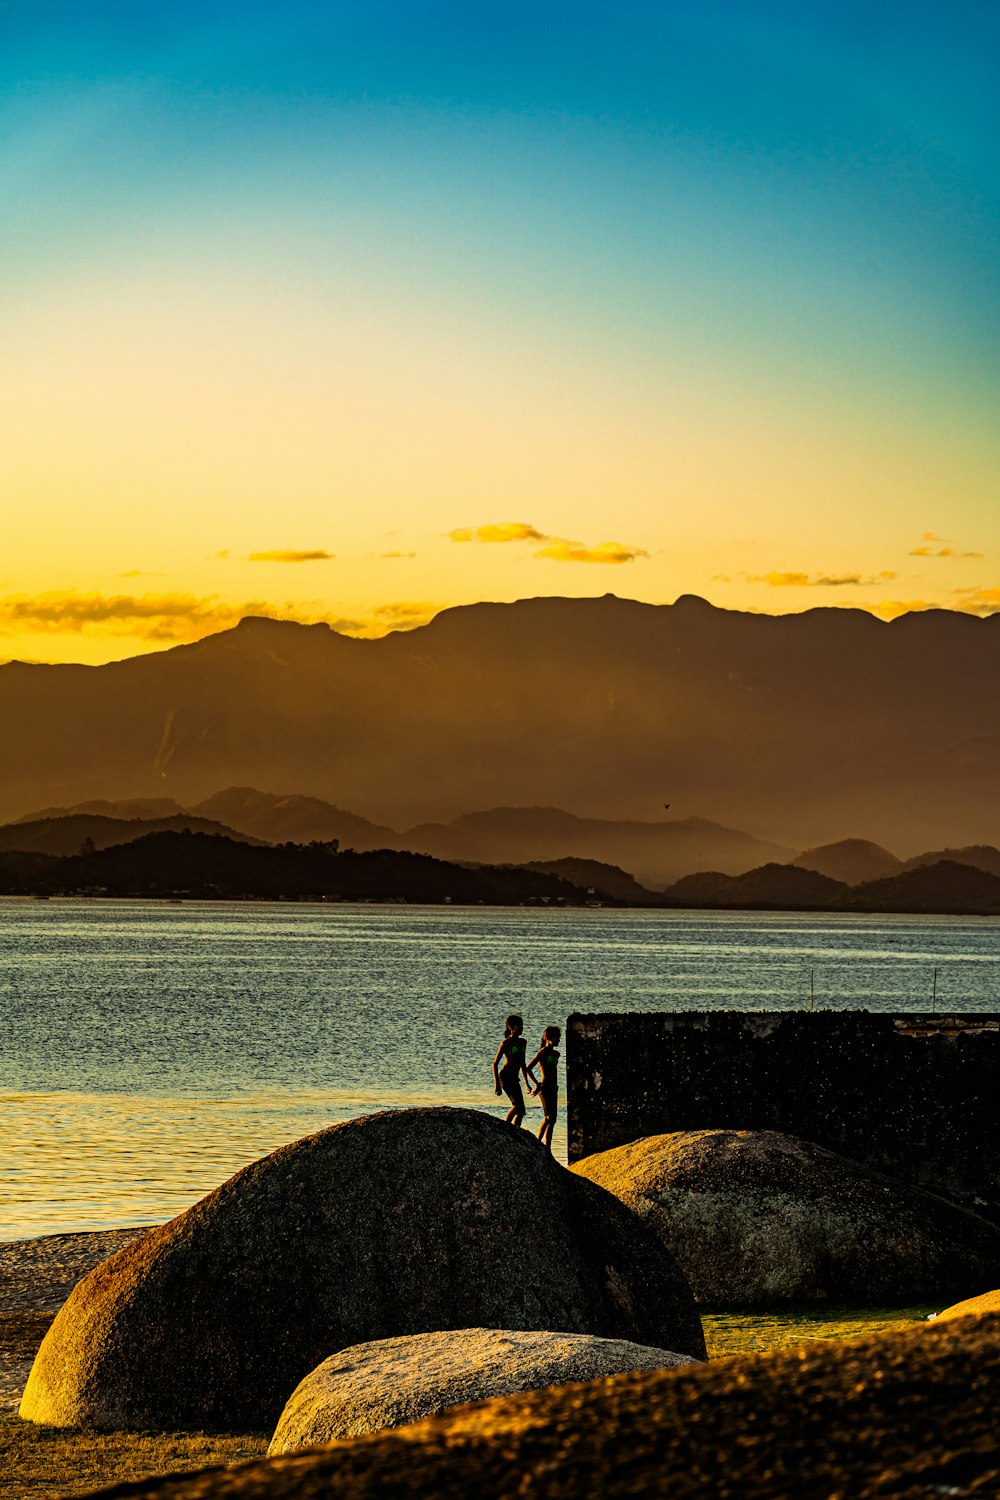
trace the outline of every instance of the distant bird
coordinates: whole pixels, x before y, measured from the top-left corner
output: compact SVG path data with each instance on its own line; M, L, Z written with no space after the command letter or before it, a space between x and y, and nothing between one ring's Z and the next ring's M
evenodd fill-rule
M670 804L671 803L664 803L663 805L665 810L669 810Z

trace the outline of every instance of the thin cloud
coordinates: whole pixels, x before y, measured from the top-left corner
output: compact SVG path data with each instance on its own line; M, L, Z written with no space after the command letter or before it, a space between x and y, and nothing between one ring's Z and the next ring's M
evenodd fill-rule
M185 594L136 596L124 594L107 596L72 592L50 592L34 597L9 597L0 599L0 629L52 634L93 632L101 634L137 636L148 640L181 641L194 639L214 629L223 629L233 625L245 614L268 612L268 606L255 600L238 605L225 603L216 596L200 597Z
M289 549L277 549L256 552L248 554L247 561L257 563L302 563L332 560L336 555L322 549L303 550Z
M955 590L961 601L955 606L959 611L984 616L989 616L1000 612L1000 587L990 587L986 588Z
M428 623L443 606L427 601L399 601L376 606L369 612L347 618L323 608L290 602L281 604L253 599L231 603L214 596L200 597L188 594L131 596L52 592L33 597L11 596L0 598L0 634L79 634L128 637L166 644L183 644L232 627L247 615L263 616L305 624L325 623L341 633L373 638L395 630L409 630Z
M464 543L473 542L489 544L529 541L544 541L548 540L545 534L529 524L521 522L503 522L471 527L456 528L449 533L449 540Z
M536 552L535 557L564 562L606 564L622 564L631 562L638 558L648 557L648 552L636 547L628 547L614 541L609 541L593 546L562 538L548 538L548 545Z
M760 575L747 575L748 581L756 583L764 583L771 587L819 587L870 586L893 580L898 575L892 571L886 570L874 575L863 575L859 573L825 574L810 574L799 571L774 571Z
M412 559L416 557L416 552L412 550L408 551L390 550L381 553L379 556L384 559Z
M928 546L921 545L910 551L909 556L922 557L947 558L978 559L985 555L977 551L968 551L960 552L949 546L943 546L935 550Z

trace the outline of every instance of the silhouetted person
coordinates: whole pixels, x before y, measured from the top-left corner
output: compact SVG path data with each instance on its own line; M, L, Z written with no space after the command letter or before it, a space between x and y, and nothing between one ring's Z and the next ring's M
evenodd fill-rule
M558 1067L559 1053L556 1049L561 1039L561 1027L548 1025L543 1032L539 1051L527 1066L527 1075L537 1064L541 1073L541 1080L533 1091L540 1099L544 1113L543 1119L538 1131L538 1139L552 1151L552 1134L558 1111Z
M525 1066L526 1044L523 1038L523 1019L517 1015L509 1015L506 1022L504 1038L499 1047L493 1065L493 1074L496 1094L506 1093L512 1105L505 1118L507 1123L520 1128L525 1112L525 1104L520 1079L521 1073L530 1086L535 1082L529 1075Z

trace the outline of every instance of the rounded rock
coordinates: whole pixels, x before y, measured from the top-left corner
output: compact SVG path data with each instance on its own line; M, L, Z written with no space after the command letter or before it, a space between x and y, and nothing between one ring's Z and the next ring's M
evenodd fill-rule
M681 1263L699 1303L749 1307L778 1302L850 1299L854 1304L922 1300L973 1292L1000 1279L1000 1228L943 1199L872 1170L817 1145L772 1131L719 1130L681 1132L651 1137L584 1158L571 1171L610 1190L649 1224Z
M1000 1290L992 1290L978 1296L966 1299L947 1308L937 1315L934 1321L970 1316L976 1316L987 1313L1000 1313Z
M282 1414L267 1453L274 1455L406 1425L456 1406L488 1398L595 1379L638 1369L666 1368L693 1363L690 1357L625 1341L575 1334L477 1328L417 1335L373 1342L342 1351L323 1362L296 1388Z
M534 1138L477 1111L438 1108L395 1111L352 1120L300 1140L245 1168L185 1213L109 1258L76 1287L42 1342L21 1403L22 1418L52 1425L106 1428L273 1427L292 1390L324 1359L341 1349L378 1339L456 1328L556 1329L628 1340L703 1358L701 1324L686 1279L655 1236L611 1195L562 1168Z

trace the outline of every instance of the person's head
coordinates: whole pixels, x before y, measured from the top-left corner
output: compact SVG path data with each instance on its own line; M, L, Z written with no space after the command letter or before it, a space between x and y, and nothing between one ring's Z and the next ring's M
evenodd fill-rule
M553 1025L545 1028L542 1034L542 1042L553 1047L557 1047L561 1040L561 1028Z
M513 1014L508 1016L505 1025L505 1036L512 1037L520 1035L523 1030L523 1018L519 1015Z

